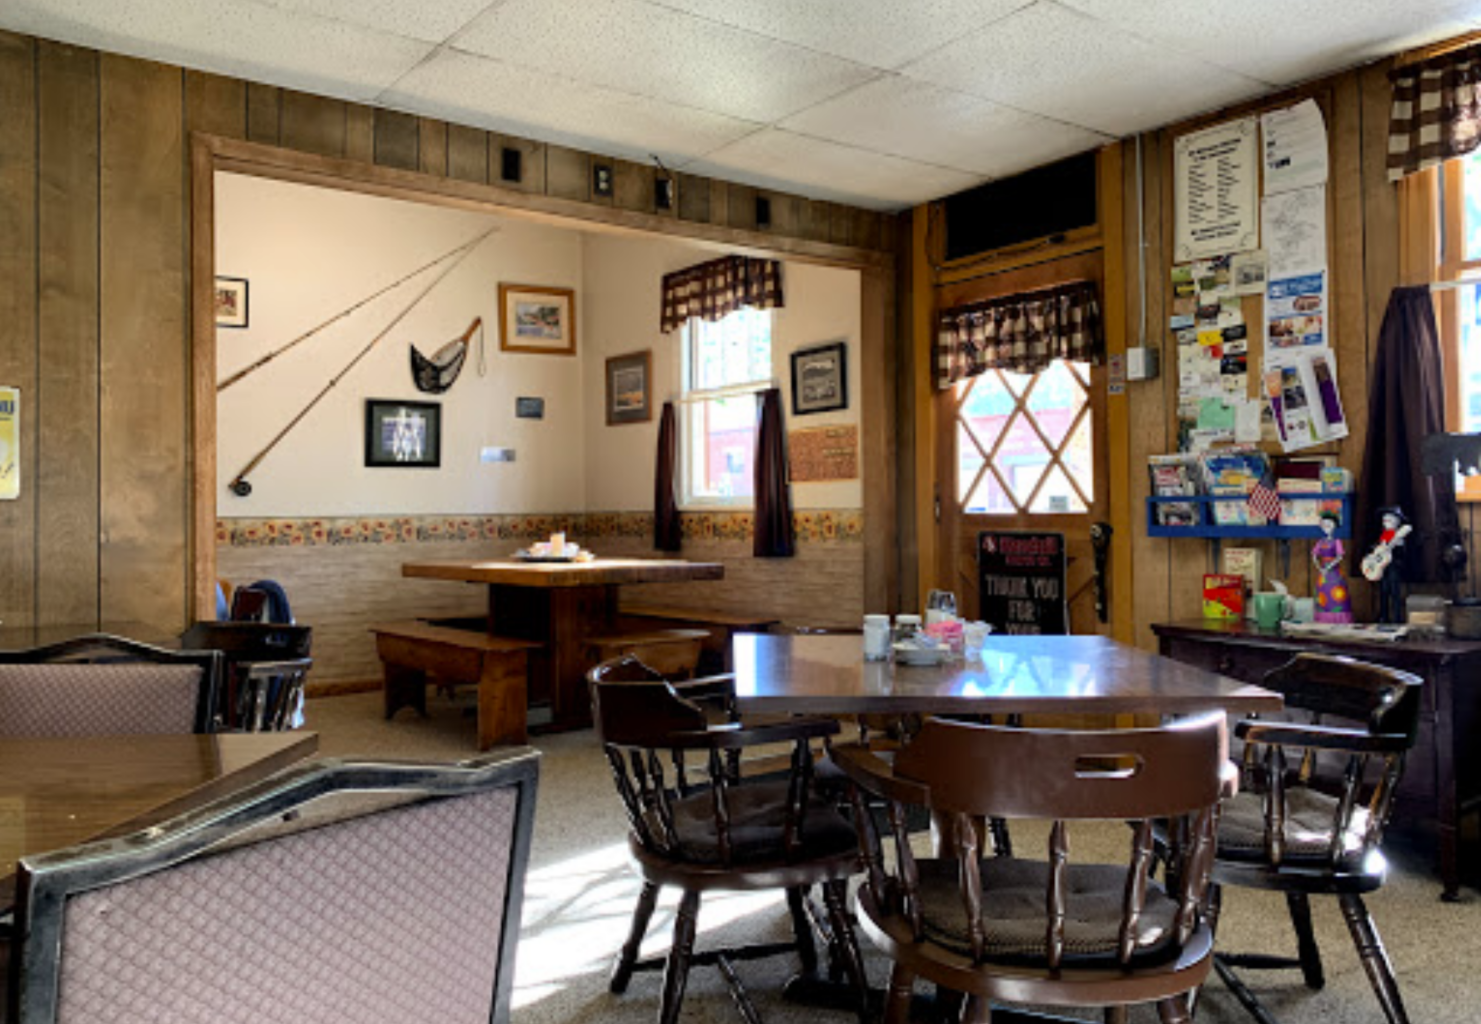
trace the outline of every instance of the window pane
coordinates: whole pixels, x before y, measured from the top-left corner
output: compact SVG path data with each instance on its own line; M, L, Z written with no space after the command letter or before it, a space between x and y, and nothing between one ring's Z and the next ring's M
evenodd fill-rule
M1463 212L1464 222L1464 259L1469 260L1481 258L1481 151L1475 151L1462 160L1464 192Z
M1068 442L1061 450L1061 463L1087 499L1094 501L1094 473L1091 417L1087 414L1076 428Z
M688 447L690 453L689 480L690 497L723 499L749 497L754 493L752 464L756 445L756 398L752 394L694 402L688 409L690 428L685 434L691 441Z
M1018 510L995 474L990 469L984 475L970 496L961 503L964 511L973 514L993 514L1012 515Z
M691 320L691 386L696 389L709 389L768 380L772 377L771 336L771 312L743 309L715 322Z
M992 448L1016 406L1013 396L1006 388L996 373L990 372L971 379L969 383L970 391L960 408L959 417L980 445L983 453L991 453ZM958 447L964 458L969 454L967 447Z
M1087 508L1060 467L1055 465L1049 472L1034 499L1030 511L1035 513L1062 514L1087 512Z
M1060 446L1073 425L1076 414L1087 401L1086 393L1075 376L1063 361L1056 361L1038 375L1038 379L1026 403L1052 446Z
M1028 506L1028 500L1049 462L1049 450L1026 418L1020 412L1008 426L1008 436L1004 438L995 463L1013 491L1013 495L1021 506Z
M1468 285L1457 289L1460 308L1460 332L1459 347L1462 388L1461 411L1461 432L1475 432L1481 429L1481 327L1476 320L1481 314L1481 304L1478 300L1478 286Z

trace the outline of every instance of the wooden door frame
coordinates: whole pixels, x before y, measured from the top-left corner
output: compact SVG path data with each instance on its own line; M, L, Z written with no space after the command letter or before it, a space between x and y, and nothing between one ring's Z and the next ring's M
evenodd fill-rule
M895 259L893 253L707 224L486 185L201 133L192 133L190 193L191 458L190 619L214 618L216 560L216 356L214 302L215 256L215 173L222 171L524 219L566 228L684 239L734 253L855 270L860 273L860 365L880 371L861 375L861 462L865 545L863 593L865 608L894 607L898 585L898 536L892 456L895 435L894 362Z

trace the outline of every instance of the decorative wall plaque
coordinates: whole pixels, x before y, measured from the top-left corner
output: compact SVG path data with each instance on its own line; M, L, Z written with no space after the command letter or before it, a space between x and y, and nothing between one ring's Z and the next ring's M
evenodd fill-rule
M858 479L858 425L841 425L790 431L788 435L790 478L793 483L851 480Z

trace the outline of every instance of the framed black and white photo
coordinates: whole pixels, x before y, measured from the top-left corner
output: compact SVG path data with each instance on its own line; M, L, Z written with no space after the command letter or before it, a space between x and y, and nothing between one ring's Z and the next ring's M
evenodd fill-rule
M651 395L651 349L608 358L606 362L606 399L607 425L615 425L648 421L652 418Z
M367 398L365 422L365 465L373 467L440 467L440 407L438 403Z
M844 409L848 406L846 359L847 346L844 341L797 350L791 357L792 403L793 416Z
M215 322L218 327L241 328L248 328L248 283L246 279L218 276L215 280Z

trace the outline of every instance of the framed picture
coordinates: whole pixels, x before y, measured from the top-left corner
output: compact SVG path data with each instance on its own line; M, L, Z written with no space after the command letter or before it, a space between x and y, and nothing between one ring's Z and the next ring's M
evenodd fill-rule
M573 289L505 284L499 285L500 322L500 348L505 351L572 355L576 354L575 298Z
M246 279L218 276L215 280L215 322L217 326L233 328L246 328L248 324L248 283Z
M795 416L847 408L846 342L836 342L795 351L791 357L792 411Z
M606 409L608 426L649 421L652 417L651 392L651 349L606 359Z
M367 399L365 425L365 465L375 467L440 467L440 407L438 403L381 399Z

